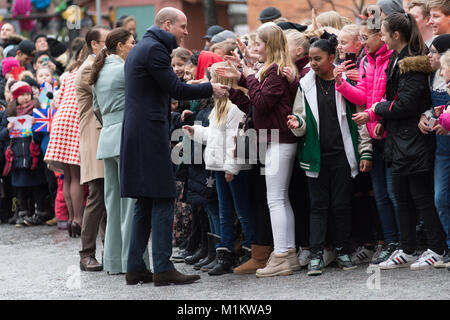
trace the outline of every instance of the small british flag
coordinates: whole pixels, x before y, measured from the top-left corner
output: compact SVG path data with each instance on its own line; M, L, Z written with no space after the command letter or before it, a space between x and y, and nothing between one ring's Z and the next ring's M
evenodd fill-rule
M51 123L56 112L56 110L50 108L44 109L38 109L34 108L33 111L33 116L35 119L35 124L33 124L32 130L35 132L50 132L51 128Z
M22 130L20 129L13 129L9 131L9 137L12 138L21 138L22 136Z

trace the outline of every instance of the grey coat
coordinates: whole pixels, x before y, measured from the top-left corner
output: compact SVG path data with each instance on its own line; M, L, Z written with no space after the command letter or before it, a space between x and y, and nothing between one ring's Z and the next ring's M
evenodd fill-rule
M124 61L117 55L109 55L105 60L104 66L101 70L97 81L93 88L93 93L94 109L99 109L102 116L103 125L100 134L97 151L97 159L101 160L103 159L115 157L120 155L120 143L125 101L125 88Z

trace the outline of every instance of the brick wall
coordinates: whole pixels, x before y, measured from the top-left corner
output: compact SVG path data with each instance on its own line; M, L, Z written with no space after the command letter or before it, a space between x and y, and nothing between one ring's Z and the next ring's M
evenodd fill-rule
M164 7L169 6L175 7L185 12L188 20L188 31L189 33L182 45L192 50L201 50L204 46L204 40L201 38L206 34L206 30L202 7L200 1L165 0L102 0L102 12L107 12L110 5L114 7L123 6L130 6L155 5L155 14ZM228 6L225 4L216 4L218 23L225 28L229 27L229 21L227 11ZM88 7L89 11L95 11L95 0L89 0L89 5Z
M260 25L260 21L258 19L260 13L265 7L272 6L277 8L281 11L282 16L290 20L290 21L298 23L305 19L310 19L311 15L310 7L307 0L247 0L248 8L248 23L251 30L255 30ZM342 7L347 7L355 9L355 7L352 0L334 0L338 12L342 15L350 18L355 22L355 17L351 11ZM310 2L313 4L316 10L317 14L319 14L326 11L333 10L332 6L324 0L311 0ZM375 4L378 0L366 0L364 5ZM358 4L361 0L357 0Z

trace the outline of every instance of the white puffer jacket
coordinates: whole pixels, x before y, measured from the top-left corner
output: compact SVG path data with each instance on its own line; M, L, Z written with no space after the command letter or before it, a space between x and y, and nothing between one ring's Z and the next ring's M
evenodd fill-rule
M195 141L206 145L204 153L204 159L207 170L220 171L224 171L235 175L239 174L240 170L247 170L251 169L251 165L239 164L237 159L234 158L235 142L235 136L237 135L239 123L245 115L236 105L231 104L227 116L226 124L221 126L217 123L214 115L215 109L212 110L209 125L207 128L200 125L194 125L194 134L191 138Z

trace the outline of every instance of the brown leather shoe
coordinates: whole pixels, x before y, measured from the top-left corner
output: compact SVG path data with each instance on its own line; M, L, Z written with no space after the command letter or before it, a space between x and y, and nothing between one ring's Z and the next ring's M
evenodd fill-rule
M80 260L80 269L83 271L102 271L103 269L103 265L98 262L95 258L96 257L87 257Z
M149 270L144 270L146 271L131 272L127 272L125 277L126 279L126 284L129 285L135 285L139 283L140 282L146 283L153 282L153 273Z
M56 226L58 222L56 218L57 217L55 217L51 219L46 221L47 222L45 222L47 226Z
M172 269L172 270L164 272L154 273L153 277L154 285L155 286L164 286L172 284L179 285L192 283L200 279L200 275L185 275L179 272L175 269Z

